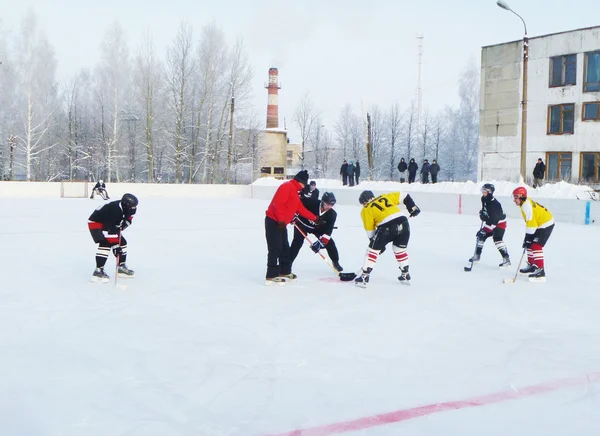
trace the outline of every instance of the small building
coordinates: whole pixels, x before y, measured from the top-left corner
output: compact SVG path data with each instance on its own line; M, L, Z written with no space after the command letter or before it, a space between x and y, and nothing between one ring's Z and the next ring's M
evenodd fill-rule
M546 179L552 181L563 180L573 182L598 183L600 163L600 26L529 38L529 43L526 154L526 173L529 181L538 158L542 158L546 164ZM480 180L505 180L518 181L520 174L521 140L521 117L523 54L523 40L482 47L481 59L480 130L478 160L478 176Z

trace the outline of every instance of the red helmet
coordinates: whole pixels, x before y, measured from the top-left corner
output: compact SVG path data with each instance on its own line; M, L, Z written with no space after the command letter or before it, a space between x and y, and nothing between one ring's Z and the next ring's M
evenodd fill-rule
M527 191L525 187L517 187L513 192L513 197L518 198L523 198L523 199L527 198Z

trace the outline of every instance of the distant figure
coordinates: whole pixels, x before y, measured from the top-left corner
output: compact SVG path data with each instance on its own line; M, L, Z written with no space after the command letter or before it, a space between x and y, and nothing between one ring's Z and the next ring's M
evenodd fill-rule
M409 176L408 181L409 184L415 182L416 174L416 173L418 169L418 165L415 161L414 158L411 158L408 167Z
M405 177L408 166L406 163L404 158L401 158L397 168L400 173L400 182L403 183L406 181Z
M359 184L360 172L360 166L359 161L357 161L355 167L355 182L357 186Z
M349 186L354 186L354 181L355 167L352 160L350 160L346 170L347 173Z
M302 198L311 198L317 200L318 200L319 196L319 191L316 187L316 183L313 179L313 181L311 181L309 185L304 188L302 192Z
M425 159L423 165L421 169L422 181L423 184L428 184L429 182L430 165L427 159Z
M347 186L348 183L347 172L348 163L347 163L346 159L344 159L340 171L340 175L342 176L343 186Z
M540 187L542 186L545 173L546 166L543 162L541 158L539 158L537 162L533 171L534 180L533 187L534 188Z
M110 199L106 190L106 186L104 182L100 179L93 188L92 193L89 199L93 199L95 194L97 194L101 196L104 200Z
M434 158L433 162L430 167L431 179L431 180L433 184L437 183L437 176L440 170L440 167L436 160Z

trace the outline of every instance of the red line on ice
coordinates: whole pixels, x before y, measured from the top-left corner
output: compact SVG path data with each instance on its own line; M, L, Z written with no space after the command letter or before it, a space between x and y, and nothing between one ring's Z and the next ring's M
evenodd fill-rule
M568 388L588 384L600 382L600 372L596 372L577 377L556 380L512 390L508 390L463 400L431 404L417 407L335 423L270 435L271 436L324 436L351 431L355 431L408 420L450 410L456 410L482 406L531 396Z

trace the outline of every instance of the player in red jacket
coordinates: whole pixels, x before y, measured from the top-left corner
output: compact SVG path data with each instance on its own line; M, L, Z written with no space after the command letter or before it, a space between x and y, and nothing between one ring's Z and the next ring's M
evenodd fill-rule
M291 272L290 248L286 226L291 223L296 214L315 222L319 219L304 207L300 199L300 193L307 184L309 177L307 170L301 170L293 179L280 185L266 211L265 224L265 231L268 250L267 263L266 284L285 284L285 280L294 280L298 277Z

